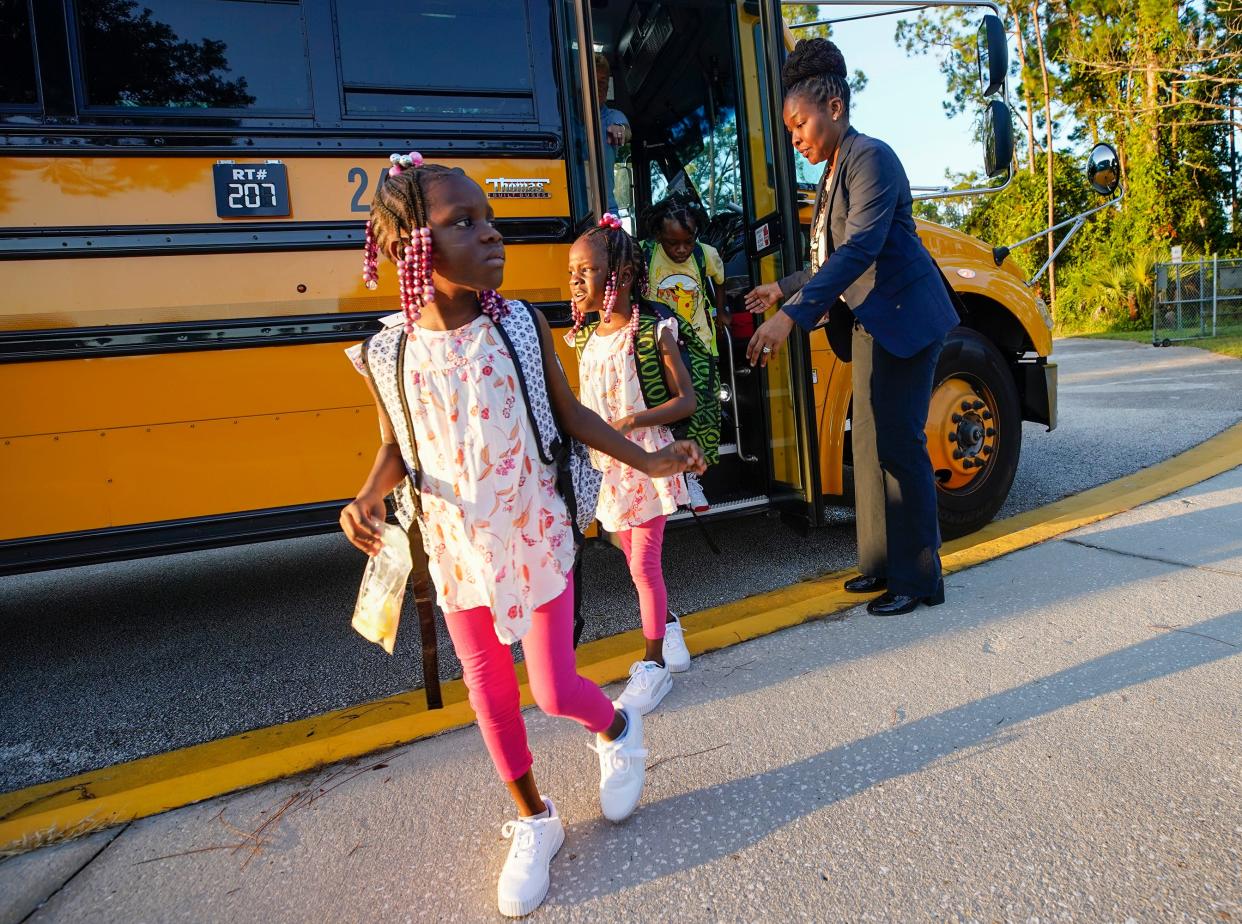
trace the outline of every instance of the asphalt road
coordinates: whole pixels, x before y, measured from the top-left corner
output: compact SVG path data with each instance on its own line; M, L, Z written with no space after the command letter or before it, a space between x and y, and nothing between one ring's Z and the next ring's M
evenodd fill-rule
M590 737L571 721L525 712L540 789L556 801L567 840L551 865L551 891L532 921L823 922L1227 922L1242 919L1242 647L1242 467L1181 492L1059 538L950 575L947 604L897 620L872 617L861 607L698 657L644 724L647 770L643 799L632 817L618 826L600 818L597 758L586 748ZM495 886L507 846L500 827L514 812L474 727L154 816L0 862L0 922L111 922L496 921Z
M0 792L401 692L422 685L415 631L405 630L392 657L356 636L347 624L364 562L341 536L331 535L0 579ZM1121 341L1058 341L1054 357L1060 364L1060 427L1051 434L1027 424L1019 473L1001 516L1009 516L1127 474L1187 449L1242 419L1242 363L1191 348L1160 349ZM714 530L725 557L715 561L693 529L670 533L664 554L673 609L692 612L854 564L853 513L839 508L831 525L806 538L766 515L730 521ZM619 551L601 545L588 550L585 604L590 638L636 627L638 605ZM459 670L441 629L442 675L458 676Z

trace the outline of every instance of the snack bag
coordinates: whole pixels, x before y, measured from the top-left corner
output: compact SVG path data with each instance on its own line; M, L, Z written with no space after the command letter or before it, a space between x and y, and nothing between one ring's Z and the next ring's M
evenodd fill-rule
M381 526L382 549L378 554L370 558L364 572L351 624L364 638L381 645L390 656L394 649L401 609L412 564L408 537L399 527L386 523Z

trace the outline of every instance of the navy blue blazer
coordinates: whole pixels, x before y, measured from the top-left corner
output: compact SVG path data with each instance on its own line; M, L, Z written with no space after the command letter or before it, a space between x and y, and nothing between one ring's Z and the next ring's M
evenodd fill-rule
M842 143L827 204L823 204L823 182L816 208L828 208L829 257L815 274L798 273L781 281L782 290L790 295L783 308L802 329L812 330L840 298L852 311L857 320L882 348L897 357L908 358L944 336L960 322L937 265L917 235L908 180L900 161L889 146L850 127Z

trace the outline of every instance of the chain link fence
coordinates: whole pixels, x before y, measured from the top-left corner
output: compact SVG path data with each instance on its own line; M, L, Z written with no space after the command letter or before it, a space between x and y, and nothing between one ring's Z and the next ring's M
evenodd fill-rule
M1242 332L1242 259L1220 259L1213 257L1190 262L1156 263L1153 314L1153 343L1162 344Z

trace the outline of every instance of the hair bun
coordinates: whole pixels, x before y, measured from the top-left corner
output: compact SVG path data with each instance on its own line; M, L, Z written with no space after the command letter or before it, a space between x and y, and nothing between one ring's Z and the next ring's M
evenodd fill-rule
M848 74L844 56L836 44L824 38L800 39L782 67L781 78L783 89L787 91L803 80L820 74L848 79Z

